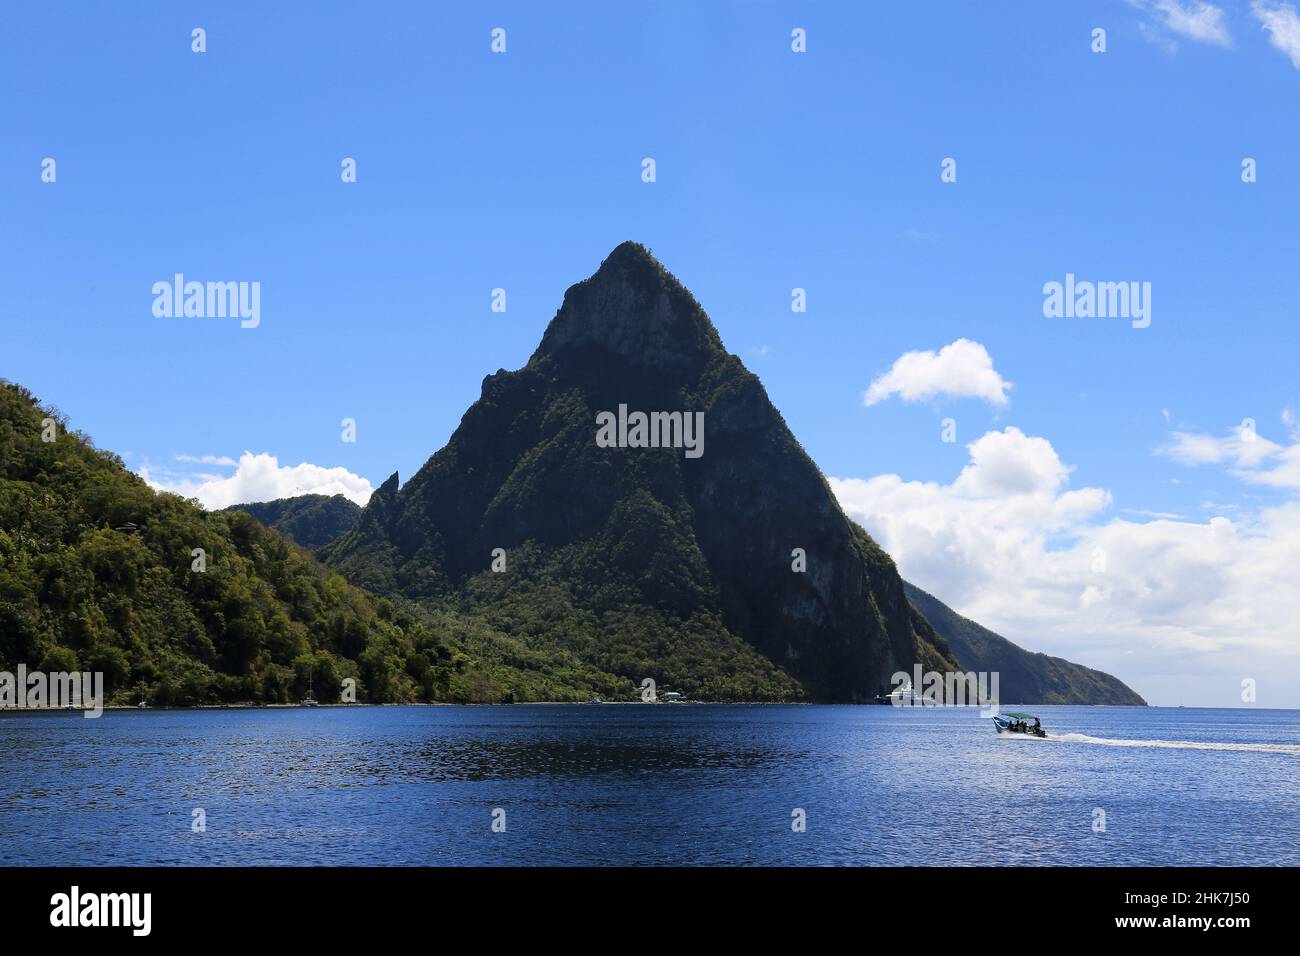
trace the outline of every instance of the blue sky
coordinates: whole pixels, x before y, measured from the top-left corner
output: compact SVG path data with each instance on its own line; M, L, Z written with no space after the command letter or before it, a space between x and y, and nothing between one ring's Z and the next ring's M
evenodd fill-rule
M153 481L188 491L236 469L181 458L238 459L244 451L346 472L376 485L396 469L406 480L449 436L488 373L524 364L568 287L626 238L643 242L697 295L730 349L746 360L852 512L893 551L906 575L1008 637L1117 672L1154 702L1239 704L1241 679L1257 679L1260 706L1300 706L1295 597L1273 594L1292 555L1284 540L1298 506L1292 476L1299 334L1292 277L1298 260L1300 51L1289 49L1287 4L1189 0L973 4L669 3L319 4L298 13L254 4L12 5L3 14L0 115L0 375L26 384ZM1009 390L1005 405L940 388L921 400L863 401L863 392L905 353L939 349L962 338L979 343ZM260 281L262 324L153 316L151 286L179 271L191 279ZM1069 273L1091 280L1151 282L1152 321L1044 318L1042 286ZM1015 562L969 570L988 549L1005 546L1051 578L1026 589ZM1108 579L1074 578L1071 561L1106 541ZM967 505L1025 496L998 540L977 537L1003 519ZM1225 559L1252 570L1230 587L1213 573ZM1242 446L1233 435L1248 417L1266 445ZM1172 549L1187 559L1135 582ZM808 312L791 313L791 288L807 289ZM358 182L340 182L342 158L356 158ZM492 28L506 29L507 53L490 52ZM507 289L507 313L489 310L494 287ZM957 159L957 182L939 181L944 157ZM1257 160L1258 182L1241 182L1242 158ZM192 28L207 30L207 53L191 52ZM791 52L792 28L807 30L807 53ZM340 441L341 419L357 420L357 442ZM1093 28L1106 29L1107 52L1090 51ZM57 182L41 182L43 158L57 160ZM657 182L640 181L645 156L656 159ZM939 441L946 417L956 420L957 441ZM937 535L926 519L959 510ZM1039 479L993 481L1021 468Z

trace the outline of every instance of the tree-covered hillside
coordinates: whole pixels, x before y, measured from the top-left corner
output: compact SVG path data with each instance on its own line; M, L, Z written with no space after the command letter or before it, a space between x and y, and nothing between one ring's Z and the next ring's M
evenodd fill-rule
M152 490L115 455L99 450L23 387L0 380L0 670L13 671L19 663L44 671L102 670L111 699L125 702L144 697L161 705L247 701L284 702L297 700L312 685L320 700L337 700L345 677L355 678L359 701L498 699L508 691L438 636L433 626L388 601L373 599L244 513L207 513L196 503Z
M343 495L304 494L299 496L263 502L251 502L231 506L224 511L241 511L251 515L265 526L280 533L302 547L313 551L328 544L352 527L362 508Z

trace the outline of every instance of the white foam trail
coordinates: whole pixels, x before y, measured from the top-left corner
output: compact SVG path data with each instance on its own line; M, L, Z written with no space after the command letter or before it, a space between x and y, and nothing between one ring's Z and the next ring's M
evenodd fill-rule
M1070 733L1062 735L1050 735L1047 739L1063 742L1092 744L1101 746L1226 751L1272 753L1277 753L1300 757L1300 745L1286 744L1221 742L1174 741L1152 739L1123 739L1099 738L1077 733Z

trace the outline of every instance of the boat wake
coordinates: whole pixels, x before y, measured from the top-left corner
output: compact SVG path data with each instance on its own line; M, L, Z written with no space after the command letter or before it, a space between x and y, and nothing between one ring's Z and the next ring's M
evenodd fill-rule
M1113 747L1179 749L1268 753L1277 753L1300 757L1300 745L1262 743L1174 741L1151 739L1124 739L1100 738L1078 733L1068 733L1061 735L1049 735L1047 739L1067 743L1078 743Z

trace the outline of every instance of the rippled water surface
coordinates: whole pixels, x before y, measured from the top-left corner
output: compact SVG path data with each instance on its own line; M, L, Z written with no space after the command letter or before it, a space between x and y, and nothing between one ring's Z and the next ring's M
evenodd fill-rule
M518 706L108 712L97 721L66 713L0 715L0 864L1037 864L1300 864L1300 712L1049 707L1035 709L1055 738L1044 741L1000 736L974 710L812 706L636 705ZM795 808L806 812L807 832L791 831ZM206 832L191 830L193 809L205 810ZM492 832L494 809L504 809L506 832Z

